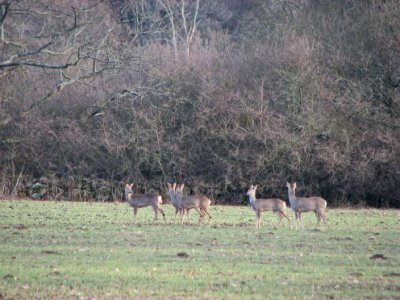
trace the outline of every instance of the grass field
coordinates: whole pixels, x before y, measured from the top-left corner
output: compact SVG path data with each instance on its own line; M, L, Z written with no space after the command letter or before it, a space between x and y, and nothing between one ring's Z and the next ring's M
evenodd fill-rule
M89 203L14 201L0 201L0 299L118 298L223 299L322 299L375 299L400 297L400 211L367 209L357 210L332 209L328 211L328 226L319 230L313 229L316 219L313 213L304 214L304 230L290 230L287 225L274 229L277 217L269 212L263 215L263 225L261 229L255 229L255 215L250 207L232 207L212 206L213 225L176 225L172 223L174 212L170 204L161 206L166 212L168 224L151 224L153 213L150 207L139 210L137 224L132 224L132 212L126 203ZM192 212L192 222L197 223L197 212Z

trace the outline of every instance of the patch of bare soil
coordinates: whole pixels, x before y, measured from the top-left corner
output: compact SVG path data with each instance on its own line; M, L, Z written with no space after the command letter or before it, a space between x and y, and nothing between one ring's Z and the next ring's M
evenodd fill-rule
M392 272L391 273L387 273L382 276L389 277L400 277L400 273Z
M354 239L351 237L332 237L328 240L343 241L351 241Z
M371 256L370 259L377 260L387 260L388 258L382 254L375 254Z
M223 222L225 223L217 224L212 225L213 228L234 227L253 227L254 225L248 223L242 222L237 224L229 223Z
M49 255L59 255L62 254L56 251L48 250L43 250L41 253Z
M359 277L364 276L364 273L358 272L353 272L349 274L352 276Z
M190 257L188 256L190 255L185 252L180 252L176 254L178 255L176 256L183 258L185 258Z
M26 225L22 224L18 224L13 227L16 229L21 230L28 229L28 227Z

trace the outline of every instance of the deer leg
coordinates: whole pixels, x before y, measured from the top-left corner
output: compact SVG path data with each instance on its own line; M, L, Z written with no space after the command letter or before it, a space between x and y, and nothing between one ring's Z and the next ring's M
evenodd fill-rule
M184 221L184 217L185 209L183 208L181 208L180 211L181 224L182 226Z
M324 224L325 227L326 225L326 216L324 210L320 209L322 210L318 210L318 212L319 218L323 220Z
M207 214L208 214L206 210L202 208L201 207L200 211L202 215L201 218L202 216L202 223L204 223L204 219L206 215Z
M180 214L181 222L181 226L183 224L183 220L185 212L185 209L184 208L180 208Z
M179 208L175 207L175 211L176 209L175 213L174 222L174 226L176 224L176 220L179 210Z
M256 214L257 220L257 222L256 227L259 228L260 228L261 224L260 225L261 221L261 214L258 210Z
M317 211L315 211L315 214L317 218L317 222L315 227L317 228L319 225L321 218L320 213Z
M176 224L176 219L178 215L179 212L179 217L183 216L182 215L181 208L177 206L175 208L175 213L174 224Z
M325 227L326 225L326 215L322 212L321 211L321 216L323 220L324 224Z
M326 216L324 210L319 210L318 213L321 221L322 219L324 226L326 226Z
M203 220L204 216L204 214L201 209L199 211L199 208L195 208L195 209L199 214L200 215L199 219L198 224L201 224Z
M296 212L296 218L297 226L302 227L301 217L301 213L300 212Z
M187 216L188 224L190 224L190 209L187 209Z
M276 212L277 215L279 219L277 224L276 224L275 228L278 228L282 221L283 217L283 213L281 212Z
M303 228L304 230L304 226L302 222L302 218L301 213L303 212L299 212L299 219L302 230Z
M204 217L205 215L206 214L207 214L209 218L209 224L211 224L212 217L208 210L208 208L204 208L206 209L203 209L204 214L205 212Z
M288 221L290 229L292 229L291 221L290 220L289 216L285 213L283 213L283 215Z
M153 208L155 215L152 223L154 223L158 218L158 211L157 207L152 206L154 207Z
M207 206L206 208L200 208L200 209L202 220L204 223L204 219L207 214L209 218L209 224L211 224L211 221L212 217L209 211L208 210Z
M133 223L136 224L136 217L138 209L139 208L135 207L133 209Z
M162 214L164 222L165 225L166 223L166 219L165 214L163 210L164 209L162 209L159 207L156 209Z

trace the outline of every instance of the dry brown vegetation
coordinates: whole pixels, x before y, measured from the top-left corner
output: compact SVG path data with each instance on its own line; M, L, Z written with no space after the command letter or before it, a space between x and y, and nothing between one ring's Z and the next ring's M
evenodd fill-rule
M0 194L32 193L32 184L42 176L48 198L108 199L121 197L124 181L134 181L145 190L165 191L166 182L174 180L185 183L197 192L209 195L219 203L241 203L244 199L244 192L251 182L262 186L261 194L287 198L286 181L300 181L300 195L320 194L332 206L344 203L380 206L399 206L400 167L400 55L400 8L397 1L323 1L259 1L168 0L70 1L10 1L0 6Z

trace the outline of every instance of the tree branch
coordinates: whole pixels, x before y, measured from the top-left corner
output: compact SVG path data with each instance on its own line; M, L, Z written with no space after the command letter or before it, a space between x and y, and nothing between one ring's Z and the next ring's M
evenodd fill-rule
M0 4L0 39L3 43L4 41L4 31L3 24L9 10L9 8L11 4L9 3L2 3L4 4Z

